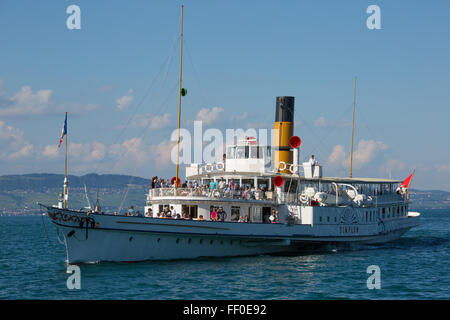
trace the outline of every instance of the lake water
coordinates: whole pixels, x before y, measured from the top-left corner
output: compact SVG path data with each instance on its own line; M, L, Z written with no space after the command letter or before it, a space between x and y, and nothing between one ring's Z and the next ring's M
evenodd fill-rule
M57 242L55 229L45 217L36 216L18 217L0 217L0 299L295 299L450 299L450 278L448 274L450 262L450 210L431 210L422 212L421 225L411 230L397 241L377 246L364 246L356 250L325 249L318 252L306 252L293 256L265 256L229 258L207 258L188 260L130 263L106 263L81 265L81 290L69 290L66 285L67 278L64 247ZM381 271L381 289L368 290L366 282L368 277L367 267L371 265L378 265Z

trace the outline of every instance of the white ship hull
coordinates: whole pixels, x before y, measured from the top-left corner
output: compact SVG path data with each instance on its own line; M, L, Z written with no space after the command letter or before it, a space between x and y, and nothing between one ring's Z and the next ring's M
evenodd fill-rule
M132 217L92 214L86 217L86 213L49 207L47 211L51 221L57 226L58 238L66 245L67 263L75 263L109 261L125 262L152 260L183 259L202 257L239 256L287 252L295 252L316 244L366 244L381 243L394 240L419 223L419 216L409 216L385 224L345 225L340 224L319 226L303 225L199 221Z

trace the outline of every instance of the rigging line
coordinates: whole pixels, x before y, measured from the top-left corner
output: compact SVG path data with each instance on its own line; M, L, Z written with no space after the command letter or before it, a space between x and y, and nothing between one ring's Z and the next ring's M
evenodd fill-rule
M133 118L135 117L136 113L139 109L143 102L154 87L156 83L156 79L157 80L164 69L171 61L174 54L175 46L177 42L177 38L175 38L174 42L172 45L171 54L169 54L165 61L161 66L161 67L156 75L153 79L150 85L143 96L138 104L135 104L135 106L133 114L129 117L127 122L117 137L112 145L116 144L119 140L123 134ZM94 172L97 172L100 166L106 161L104 157L102 160L100 160L95 169Z
M204 92L202 87L200 83L200 80L199 73L198 73L193 61L186 39L184 41L185 50L187 54L188 58L194 72L194 77L196 82L199 89L200 96L205 106L208 106L209 104L205 98Z
M49 238L47 230L45 224L43 213L42 207L40 207L40 212L43 228L44 226L44 229L47 239L49 243L50 245L51 243L51 242Z
M333 133L334 133L337 128L339 128L339 126L335 126L335 127L328 131L328 133L324 136L323 136L312 150L311 153L315 151L318 147L322 145L325 139L326 139ZM348 109L345 109L338 121L341 121L352 107L351 105ZM307 156L308 155L304 156L303 160L305 160L309 157ZM314 135L319 136L314 132L313 131ZM310 128L311 128L309 125L307 126ZM301 120L303 120L302 118Z
M137 136L137 138L141 138L145 137L146 133L147 135L150 128L151 130L151 122L149 121L146 125L140 132ZM116 161L112 163L112 165L111 169L113 169L115 165L119 164L118 163L122 158L128 151L129 150L125 150L125 151L121 153L119 157ZM167 98L165 102L166 103L161 104L161 109L160 107L159 112L156 113L156 115L159 115L160 111L162 111L168 100ZM174 87L177 86L178 86L178 79L177 82ZM132 170L136 170L135 166Z
M133 166L133 170L128 185L127 183L127 188L121 203L120 209L122 208L128 194L129 189L131 184L134 179L135 174L137 169L137 166ZM146 125L138 136L138 138L145 138L148 134L151 131L148 129L151 129L151 125L150 120L147 125ZM125 150L116 161L111 169L114 168L128 151L129 150ZM161 107L159 110L155 115L157 116L163 110L169 99L169 96L162 105L161 103ZM170 92L174 91L175 89L178 85L178 81L177 81L174 86Z

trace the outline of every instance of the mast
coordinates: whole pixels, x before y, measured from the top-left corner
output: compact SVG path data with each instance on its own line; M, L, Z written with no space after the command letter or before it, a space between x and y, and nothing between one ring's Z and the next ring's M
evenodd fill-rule
M178 186L179 172L179 155L180 133L180 126L181 112L181 108L182 86L182 66L183 34L183 11L184 5L181 5L181 36L180 43L181 41L180 52L180 71L179 92L179 98L178 119L178 131L177 136L178 134L177 143L177 156L176 171L175 190L176 190Z
M356 86L357 78L355 75L354 97L353 104L353 112L352 127L352 131L351 148L350 167L350 178L352 178L352 167L353 153L354 135L354 129L355 111L356 93Z
M65 169L64 188L64 209L68 208L67 207L68 195L68 189L67 170L67 133L66 131L65 138ZM67 111L66 113L66 120L67 118Z

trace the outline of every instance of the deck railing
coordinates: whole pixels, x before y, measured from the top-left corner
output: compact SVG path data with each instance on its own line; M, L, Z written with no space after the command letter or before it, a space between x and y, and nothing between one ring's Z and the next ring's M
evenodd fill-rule
M244 201L260 201L278 203L282 203L292 205L311 205L310 201L301 204L298 194L283 192L278 194L272 191L248 190L249 191L233 190L231 191L226 189L222 190L211 190L204 188L179 188L175 190L175 188L156 188L150 190L147 196L148 201L160 198L172 197L201 198L214 200L227 199L232 199ZM366 201L360 206L367 207L376 207L393 203L399 203L407 201L404 196L397 194L383 194L385 195L372 196L372 201ZM355 205L349 198L345 202L343 197L339 197L339 201L335 204L332 201L327 203L327 206L340 205ZM336 196L331 195L332 198Z
M250 190L246 191L234 190L212 190L201 188L179 188L175 190L175 188L156 188L150 190L147 199L150 200L157 198L166 197L190 197L197 198L220 199L235 199L239 200L260 201L276 201L276 193L269 191L265 191L256 190L254 191Z

